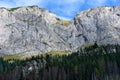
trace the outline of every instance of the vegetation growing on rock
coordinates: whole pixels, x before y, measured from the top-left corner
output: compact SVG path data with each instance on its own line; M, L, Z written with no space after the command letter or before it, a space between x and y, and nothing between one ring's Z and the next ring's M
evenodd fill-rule
M21 7L15 7L17 8L12 8L8 10L10 11L14 11L20 8Z

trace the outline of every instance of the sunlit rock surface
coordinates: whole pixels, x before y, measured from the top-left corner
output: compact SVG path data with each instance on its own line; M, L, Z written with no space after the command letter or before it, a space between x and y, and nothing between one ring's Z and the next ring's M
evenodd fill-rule
M30 6L26 7L22 7L9 9L5 8L0 8L0 53L1 55L6 54L20 54L25 56L30 55L35 55L41 53L45 53L51 51L74 51L79 47L85 43L88 42L99 42L103 44L108 44L106 43L115 44L119 44L120 40L120 14L120 7L99 7L94 9L90 9L85 11L80 12L73 20L69 21L63 20L58 18L55 14L48 11L49 10L42 9L36 6Z

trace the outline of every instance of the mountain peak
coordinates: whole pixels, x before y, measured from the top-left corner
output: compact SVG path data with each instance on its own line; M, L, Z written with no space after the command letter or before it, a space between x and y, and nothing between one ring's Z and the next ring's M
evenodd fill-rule
M90 8L90 9L79 12L75 17L78 17L82 15L82 14L86 15L90 13L91 15L91 13L95 14L100 13L109 13L113 12L114 13L119 11L120 10L120 6L115 6L111 7L107 6L104 6L102 7Z

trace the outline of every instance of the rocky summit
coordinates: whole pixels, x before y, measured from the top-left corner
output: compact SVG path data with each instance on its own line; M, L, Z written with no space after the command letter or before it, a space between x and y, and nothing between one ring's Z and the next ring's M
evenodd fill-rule
M120 40L120 7L100 7L89 9L85 11L83 11L76 15L74 19L72 20L63 20L59 18L55 14L48 11L49 10L42 9L36 6L29 6L25 7L20 7L8 9L9 8L0 8L0 55L11 54L20 54L25 56L32 55L36 55L40 53L45 53L51 51L74 51L79 47L87 42L97 42L100 44L119 44Z

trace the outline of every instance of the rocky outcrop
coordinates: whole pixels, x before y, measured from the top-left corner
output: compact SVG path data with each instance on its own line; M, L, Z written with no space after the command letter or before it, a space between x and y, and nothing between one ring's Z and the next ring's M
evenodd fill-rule
M120 30L120 7L97 7L99 8L91 9L87 10L80 13L75 17L75 25L77 28L78 33L79 31L79 35L81 35L85 36L85 41L93 42L95 41L100 42L105 44L107 43L114 44L116 43L117 45L120 41L120 32L119 34Z
M48 11L49 10L42 9L36 6L30 6L26 7L22 7L9 9L4 8L0 8L0 54L18 54L25 55L25 56L48 52L52 50L59 51L73 51L77 49L78 47L87 42L96 42L94 41L100 42L105 44L108 43L114 44L120 42L119 38L120 36L120 32L119 34L120 28L120 7L101 7L80 12L74 19L75 20L68 21L60 19L54 14Z
M24 7L12 9L8 9L2 8L0 10L1 15L0 13L0 46L1 50L0 53L3 54L11 54L26 53L33 54L44 53L53 50L69 50L68 46L67 48L67 43L64 41L63 40L59 34L60 33L58 28L54 28L58 26L51 26L58 23L56 22L59 22L59 20L55 14L51 13L46 10L41 9L35 6L32 7Z

